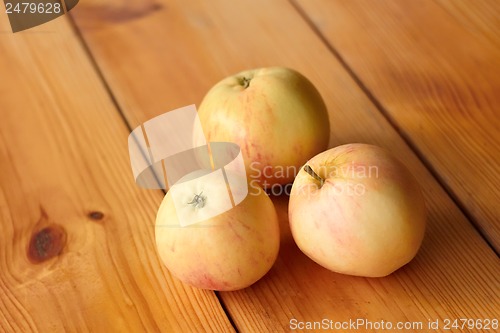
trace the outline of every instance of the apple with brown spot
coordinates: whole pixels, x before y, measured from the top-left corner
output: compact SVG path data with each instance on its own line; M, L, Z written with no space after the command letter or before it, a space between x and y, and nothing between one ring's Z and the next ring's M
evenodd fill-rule
M314 261L332 271L352 275L371 277L379 277L388 275L412 260L418 251L424 236L426 221L426 212L423 195L416 180L403 164L387 151L379 147L365 144L348 144L325 151L310 159L297 176L292 187L289 205L289 220L293 238L300 249Z
M298 169L311 157L327 148L329 140L330 126L325 104L317 89L306 77L292 69L280 67L272 67L244 71L224 79L211 88L204 98L198 109L199 116L207 141L225 141L237 143L241 147L248 177L265 188L275 184L286 184L292 182ZM195 142L203 142L204 138L195 138Z
M157 213L155 232L157 249L161 259L172 274L185 283L198 288L224 291L237 290L250 286L261 278L270 270L278 255L280 238L278 218L274 207L268 195L260 188L249 188L245 178L244 183L248 190L246 197L236 191L247 191L243 188L232 188L233 198L242 197L242 201L233 208L229 209L223 198L227 196L228 186L224 181L212 181L199 177L201 173L195 172L193 177L187 176L178 183L174 184L164 198ZM199 222L183 226L180 218L187 216L200 220ZM231 181L231 174L227 173L226 177Z

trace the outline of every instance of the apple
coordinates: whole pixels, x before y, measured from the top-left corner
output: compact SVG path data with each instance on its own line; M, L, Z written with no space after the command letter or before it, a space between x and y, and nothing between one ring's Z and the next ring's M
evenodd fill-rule
M223 178L220 170L197 171L183 178L171 187L162 201L157 214L155 229L155 236L158 253L162 261L173 275L185 283L198 288L225 291L242 289L256 282L268 272L277 258L280 239L278 218L274 207L268 195L259 187L249 188L246 178L243 176L245 187L232 185L239 183L232 179L236 177L228 171ZM232 198L243 198L236 204L232 203L228 193L231 186Z
M224 79L211 88L204 98L198 109L199 118L207 141L223 141L234 142L241 147L247 173L250 180L265 188L275 184L286 184L292 182L298 169L310 158L328 147L330 130L328 114L325 104L319 92L309 80L295 70L279 67L271 67L244 71ZM200 136L194 140L201 143L205 139Z
M379 147L365 144L347 144L323 152L311 158L298 174L291 189L289 205L289 221L292 234L297 245L306 255L319 264L332 271L352 275L370 277L380 277L388 275L412 260L418 251L424 236L426 221L426 210L423 196L416 180L403 164L387 151Z

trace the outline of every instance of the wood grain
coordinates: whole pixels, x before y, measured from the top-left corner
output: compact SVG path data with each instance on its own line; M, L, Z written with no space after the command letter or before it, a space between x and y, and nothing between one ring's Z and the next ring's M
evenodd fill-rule
M288 331L291 318L311 321L326 318L341 321L359 318L393 321L421 321L426 325L428 320L465 317L475 318L494 317L500 310L497 300L499 295L498 258L406 144L357 85L292 5L286 1L241 1L236 4L231 1L156 1L160 9L134 20L117 23L117 19L92 20L92 12L98 10L100 2L90 0L82 3L72 14L103 74L131 126L174 108L199 102L210 86L227 75L249 68L273 65L293 67L306 75L318 87L328 105L332 127L330 146L351 142L367 142L384 146L399 156L422 184L429 210L429 225L422 249L414 261L389 277L377 279L358 278L331 273L306 258L295 246L288 228L286 197L273 198L282 225L282 242L279 259L269 274L253 286L242 291L221 293L221 298L239 330L243 332L268 331ZM126 2L110 1L105 4L118 15Z
M376 7L370 0L340 1L299 1L299 5L327 40L380 103L387 114L401 132L421 153L449 191L457 200L498 253L500 249L500 170L500 120L499 116L500 104L500 22L496 13L500 11L500 3L496 1L477 1L472 2L440 0L438 5L431 1L381 1Z
M173 279L160 263L154 244L154 221L157 208L162 198L162 192L141 190L136 187L131 174L127 151L128 129L112 102L68 20L61 18L32 30L15 34L10 33L7 18L2 12L0 16L0 120L0 332L212 332L233 331L232 327L213 292L192 289Z
M500 47L500 6L496 0L479 0L474 2L473 4L465 1L443 0L434 0L439 5L455 19L457 20L457 24L470 33L479 38L485 39L486 42Z

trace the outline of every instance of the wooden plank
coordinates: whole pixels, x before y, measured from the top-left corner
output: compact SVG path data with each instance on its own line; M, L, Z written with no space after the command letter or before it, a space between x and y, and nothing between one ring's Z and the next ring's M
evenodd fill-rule
M131 175L127 149L128 129L112 102L67 18L61 18L35 29L15 34L9 32L7 16L2 12L0 16L0 171L0 332L176 332L232 331L232 326L213 292L191 289L173 279L161 265L154 246L154 221L157 208L163 196L161 191L145 191L137 188Z
M435 0L436 3L441 6L461 25L472 34L479 38L483 38L488 43L494 44L498 47L500 47L500 6L497 0L477 0L472 3L465 1L443 0Z
M135 19L119 19L122 13L140 12L140 5L134 2L126 5L119 1L100 2L88 0L72 12L77 24L132 126L170 109L199 102L209 87L222 77L247 68L274 65L290 66L302 72L313 81L324 97L329 109L332 127L331 146L349 142L368 142L387 147L401 158L422 184L429 210L429 227L422 249L414 261L389 277L377 279L358 278L332 273L318 266L301 254L293 242L287 224L287 197L273 198L281 221L282 241L279 259L268 275L253 286L242 291L221 293L221 297L238 328L242 332L290 330L290 320L308 321L328 318L341 321L359 318L393 321L422 321L426 326L429 319L493 317L499 313L498 294L500 264L497 257L423 165L355 83L318 37L307 25L296 10L287 1L200 1L156 1L156 10L134 15Z
M500 11L500 2L476 1L472 2L439 0L446 8L427 0L406 2L396 1L380 1L376 7L371 0L339 1L299 1L301 8L377 100L402 133L418 149L435 171L438 176L498 252L500 248L500 169L498 162L500 158L499 112L500 108L500 77L497 72L500 67L500 21L495 13Z

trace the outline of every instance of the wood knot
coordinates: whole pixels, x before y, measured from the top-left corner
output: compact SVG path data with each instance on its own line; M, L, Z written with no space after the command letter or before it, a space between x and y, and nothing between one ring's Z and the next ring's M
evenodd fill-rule
M95 221L99 221L103 219L104 218L104 214L102 212L98 211L92 211L87 214L88 218Z
M63 227L55 224L52 224L38 231L32 235L29 245L28 252L28 258L33 263L40 263L50 259L60 254L66 244L67 234Z
M143 18L153 14L163 9L163 5L153 0L136 0L131 3L120 5L111 4L108 2L103 2L96 5L82 6L78 9L79 13L79 21L90 26L95 26L97 22L124 23Z

